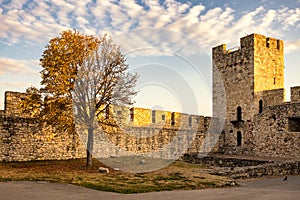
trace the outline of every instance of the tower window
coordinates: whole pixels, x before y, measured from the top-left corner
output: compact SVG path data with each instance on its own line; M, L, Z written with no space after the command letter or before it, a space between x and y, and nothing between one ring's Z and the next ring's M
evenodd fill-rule
M277 40L277 49L280 50L280 40Z
M241 146L242 142L242 135L240 131L238 131L237 134L237 146Z
M274 77L273 82L274 86L276 83L276 78Z
M175 114L174 111L171 115L171 125L175 125Z
M259 113L262 113L263 109L263 101L261 100L259 100Z
M132 121L133 123L134 119L134 108L131 108L130 111L130 121Z
M266 40L266 47L269 48L270 46L270 39L268 37Z
M192 116L189 116L189 126L192 126Z
M162 120L165 121L165 114L162 114Z
M242 110L240 106L238 106L237 109L237 121L242 121Z
M154 109L152 112L152 123L156 123L156 118L155 117L156 113Z

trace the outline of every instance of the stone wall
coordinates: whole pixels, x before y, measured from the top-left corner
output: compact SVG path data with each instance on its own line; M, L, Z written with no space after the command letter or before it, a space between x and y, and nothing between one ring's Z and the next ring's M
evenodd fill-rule
M187 129L182 129L178 130L166 128L161 129L148 127L134 127L124 130L111 130L108 132L99 131L95 134L94 147L94 151L93 153L95 157L102 158L124 156L140 155L147 156L155 158L168 159L176 159L180 157L183 153L190 152L201 152L203 148L204 141L207 136L199 131L195 130ZM86 138L86 134L82 136Z
M239 178L239 179L243 178L256 177L268 176L273 175L273 176L286 175L300 175L300 161L290 160L291 161L265 160L251 159L239 158L225 157L213 156L201 157L197 154L185 154L182 158L182 160L187 162L205 165L207 165L211 167L210 173L216 175L228 176L235 179Z
M284 158L295 158L300 159L300 103L289 103L291 102L278 105L264 107L262 113L256 114L253 118L253 120L246 121L238 125L243 129L241 143L240 147L237 144L237 133L233 131L228 133L226 138L227 140L221 151L227 155L235 154L257 156L277 157ZM233 124L227 124L228 128Z
M254 92L259 92L267 90L272 90L282 88L284 88L284 45L283 41L275 38L267 37L263 35L253 34L254 43L252 47L254 50L253 55L254 53L254 66L248 66L254 69ZM249 35L245 37L250 37Z
M213 48L213 64L215 68L213 75L213 87L223 84L226 94L223 94L220 90L223 88L214 89L213 93L213 97L214 117L218 117L218 113L215 111L221 111L224 106L226 109L226 117L228 121L236 120L237 107L241 107L243 111L243 119L249 119L252 115L252 109L254 100L253 91L254 84L253 79L254 74L254 69L248 66L253 66L254 59L253 48L250 44L243 46L236 51L232 51L226 50L226 45L224 44L217 47ZM245 39L250 40L246 43L252 43L253 41L248 38ZM224 95L227 97L224 100Z
M283 103L284 103L285 97L285 91L282 87L281 89L269 90L267 90L263 91L262 98L263 107L268 106L279 105Z
M113 112L115 121L117 121L117 127L108 127L108 129L95 130L94 147L93 153L95 157L105 157L126 155L143 154L170 159L174 159L187 151L194 152L205 151L203 147L205 139L210 142L209 135L205 134L210 124L210 119L202 116L184 114L158 110L153 112L149 109L114 106L109 112ZM77 129L77 133L59 133L55 132L49 127L41 126L38 120L23 114L20 107L21 101L27 97L25 93L9 92L5 92L5 110L0 112L0 161L53 160L78 158L82 158L86 156L85 144L87 143L87 130L81 129Z
M226 108L225 121L223 130L220 138L221 147L218 151L228 154L237 154L258 156L283 157L299 157L299 138L298 129L300 132L300 105L295 103L300 99L300 87L295 87L291 89L292 95L292 104L284 103L285 98L284 93L284 45L282 40L271 38L257 34L251 34L240 39L240 47L228 51L225 44L212 48L213 58L213 110L214 117L223 105ZM225 92L220 90L223 82ZM223 101L225 96L226 102Z
M27 97L26 93L22 93L16 92L6 91L5 94L4 110L3 113L5 112L5 114L10 115L12 115L16 117L26 117L28 116L24 114L21 109L21 101L27 98Z
M37 119L32 118L27 114L23 114L21 107L22 100L26 99L27 95L23 93L6 91L5 94L5 110L0 111L0 161L18 161L41 160L48 160L57 159L55 160L78 158L82 158L86 156L85 147L77 134L59 133L53 132L53 130L49 127L42 126Z
M203 157L199 156L199 154L184 154L181 158L183 161L192 163L210 166L219 167L240 167L251 166L255 166L263 164L270 162L266 160L244 159L228 157L223 157L215 155L216 156L210 155Z
M300 102L300 86L296 86L298 87L291 87L291 101L294 102Z
M227 49L225 44L220 45L212 49L213 69L213 97L214 117L220 117L216 111L220 112L222 110L222 106L226 108L226 119L230 121L236 120L237 116L237 109L239 106L242 110L242 119L246 120L251 119L253 115L257 113L259 109L259 102L262 98L262 92L268 90L283 89L284 85L284 68L283 41L273 38L266 37L258 34L251 34L240 39L240 47L236 48L233 50ZM221 92L222 84L224 85L225 92ZM282 94L278 100L280 102Z
M290 131L289 119L298 119L300 115L300 103L284 103L284 104L266 107L262 113L254 116L253 120L253 131L250 132L251 136L247 136L251 142L253 147L253 151L255 155L263 156L278 157L293 157L300 158L300 128L297 133L297 131Z
M57 134L52 132L51 129L44 128L40 128L37 120L34 119L17 117L9 115L0 115L0 161L18 161L41 160L58 160L62 159L83 158L86 154L85 149L82 143L77 134Z

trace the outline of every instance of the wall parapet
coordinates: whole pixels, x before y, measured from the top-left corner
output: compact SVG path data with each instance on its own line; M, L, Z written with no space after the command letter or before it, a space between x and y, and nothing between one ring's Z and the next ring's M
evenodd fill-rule
M281 89L267 90L263 91L262 95L263 105L266 106L271 106L283 104L285 100L285 89L283 88L279 88Z
M294 86L296 87L292 87L290 88L291 94L291 101L294 102L300 102L300 86Z

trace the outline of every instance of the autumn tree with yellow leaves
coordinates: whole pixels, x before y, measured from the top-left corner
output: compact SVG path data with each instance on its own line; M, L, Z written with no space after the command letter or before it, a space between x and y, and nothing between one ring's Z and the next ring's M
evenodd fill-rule
M40 60L40 64L43 69L41 72L42 78L40 89L31 87L26 90L30 97L23 102L24 111L30 113L35 117L39 119L41 124L46 124L51 126L57 132L61 134L77 134L75 128L75 123L79 122L85 126L88 131L87 154L87 167L92 166L92 159L94 130L98 123L101 123L99 116L106 112L110 105L120 105L124 106L133 104L133 98L137 93L134 88L137 80L137 75L129 73L125 58L118 45L114 44L109 36L105 35L99 38L92 36L83 35L76 31L69 30L61 33L59 37L51 39L46 47Z

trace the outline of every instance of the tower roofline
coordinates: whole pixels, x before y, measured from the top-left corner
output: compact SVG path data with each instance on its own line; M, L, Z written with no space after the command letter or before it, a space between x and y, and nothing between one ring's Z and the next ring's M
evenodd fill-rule
M254 40L256 38L260 40L265 40L266 42L267 43L275 43L278 45L273 45L277 48L281 50L283 50L283 40L271 37L268 37L264 35L256 33L251 33L253 34L250 34L240 38L240 47L239 45L237 49L234 50L237 50L245 48L254 48L255 46ZM227 54L232 52L231 50L233 49L227 49L227 45L226 44L222 44L212 48L212 53L220 55L220 53ZM250 40L254 41L252 43L250 42L249 44L249 40L252 41ZM267 44L266 45L267 48ZM250 44L252 45L249 45ZM279 47L281 48L278 48Z

